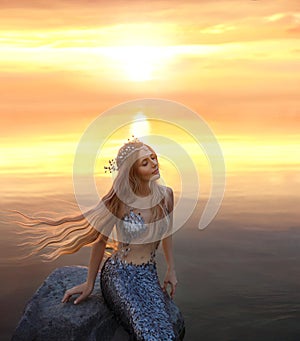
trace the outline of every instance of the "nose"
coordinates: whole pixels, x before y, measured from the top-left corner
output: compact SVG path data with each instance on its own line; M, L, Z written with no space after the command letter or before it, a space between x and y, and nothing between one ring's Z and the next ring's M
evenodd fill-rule
M155 159L153 160L151 160L153 168L154 167L158 166L157 165L157 160Z

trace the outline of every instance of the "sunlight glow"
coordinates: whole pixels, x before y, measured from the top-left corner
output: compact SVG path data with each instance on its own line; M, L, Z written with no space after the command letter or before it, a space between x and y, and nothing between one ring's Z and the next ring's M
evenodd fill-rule
M134 136L134 137L141 138L144 136L148 136L150 133L150 126L149 122L146 117L142 111L141 111L136 114L134 119L134 123L131 124L130 130L130 134Z
M111 47L105 50L105 54L110 57L114 64L113 67L119 69L126 79L132 81L141 82L150 80L158 77L159 73L163 69L167 62L172 56L169 51L161 47L156 46L122 46L118 47Z

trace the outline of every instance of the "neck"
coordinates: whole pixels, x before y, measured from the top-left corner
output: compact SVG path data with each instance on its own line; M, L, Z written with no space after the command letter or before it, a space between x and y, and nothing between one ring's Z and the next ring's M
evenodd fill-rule
M136 193L137 197L138 196L144 197L149 196L150 192L151 194L150 188L148 180L147 182L141 182L138 190Z

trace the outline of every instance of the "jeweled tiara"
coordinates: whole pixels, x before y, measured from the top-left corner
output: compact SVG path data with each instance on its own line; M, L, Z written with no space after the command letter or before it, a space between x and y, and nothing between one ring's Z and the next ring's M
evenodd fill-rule
M104 166L105 172L106 173L109 171L111 173L115 171L118 171L120 167L125 160L130 155L135 151L140 150L144 145L142 141L132 135L132 139L128 138L128 140L120 149L118 154L116 158L109 160L109 164L108 166ZM142 146L137 147L137 144L141 144L142 142Z

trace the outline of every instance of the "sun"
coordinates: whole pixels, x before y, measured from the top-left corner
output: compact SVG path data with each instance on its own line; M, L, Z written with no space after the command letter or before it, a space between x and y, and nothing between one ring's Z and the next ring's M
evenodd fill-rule
M130 48L126 48L122 56L122 60L123 68L126 74L128 80L135 81L148 81L153 79L155 67L158 63L158 59L153 50L146 47L132 47Z
M109 48L109 58L111 58L110 62L114 62L112 66L115 70L118 70L122 74L124 78L130 81L137 82L142 82L149 81L155 78L159 78L159 72L163 69L166 64L168 56L163 51L162 47L156 46L121 46L119 47L115 47Z

